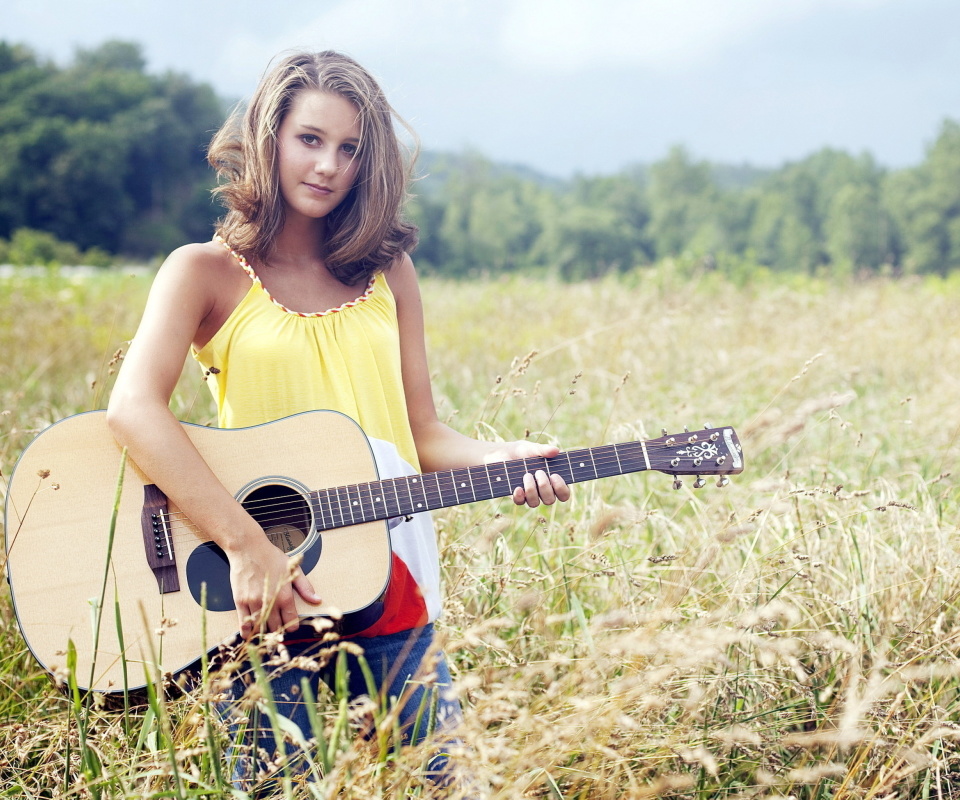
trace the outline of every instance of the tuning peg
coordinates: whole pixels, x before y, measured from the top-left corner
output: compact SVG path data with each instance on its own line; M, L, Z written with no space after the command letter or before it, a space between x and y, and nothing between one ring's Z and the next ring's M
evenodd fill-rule
M705 480L701 476L697 476L696 480L695 480L693 485L695 489L702 488L705 484Z
M711 429L712 427L712 425L708 422L704 424L704 429L707 430Z
M716 484L720 488L724 487L728 485L730 481L726 476L721 476L718 480Z
M666 428L661 428L661 435L665 437L666 436L668 435L668 432Z
M680 478L676 478L673 483L673 487L675 490L679 490L682 486L682 481Z
M684 427L684 432L687 433L689 432L689 428L686 424Z

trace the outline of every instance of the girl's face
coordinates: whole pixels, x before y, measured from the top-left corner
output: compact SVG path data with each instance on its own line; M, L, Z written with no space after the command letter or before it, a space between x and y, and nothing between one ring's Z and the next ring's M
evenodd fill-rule
M303 89L295 97L278 130L278 166L280 190L288 215L298 215L313 219L323 219L344 200L354 183L359 167L358 150L360 142L359 111L353 103L339 95L314 89Z

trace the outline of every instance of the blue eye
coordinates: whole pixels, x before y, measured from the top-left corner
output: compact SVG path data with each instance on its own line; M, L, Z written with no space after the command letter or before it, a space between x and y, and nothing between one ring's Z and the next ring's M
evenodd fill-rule
M359 149L357 145L349 143L347 143L342 146L342 149L347 155L354 156L356 155Z

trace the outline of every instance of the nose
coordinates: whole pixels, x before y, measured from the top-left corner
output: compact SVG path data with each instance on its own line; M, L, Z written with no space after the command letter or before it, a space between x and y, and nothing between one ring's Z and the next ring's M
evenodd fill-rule
M324 147L318 154L316 159L314 168L316 173L323 175L334 175L338 170L337 155L335 151Z

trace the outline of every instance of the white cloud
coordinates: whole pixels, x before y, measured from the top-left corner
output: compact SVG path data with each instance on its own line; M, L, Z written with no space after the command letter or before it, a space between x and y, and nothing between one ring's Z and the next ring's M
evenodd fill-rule
M217 73L232 75L231 86L246 86L243 91L250 91L269 61L281 52L298 49L312 50L335 49L352 55L373 71L384 76L406 72L411 61L424 61L438 70L461 69L482 50L489 52L499 23L500 2L451 2L447 0L338 0L332 3L300 2L296 14L285 14L283 28L267 33L247 24L221 37Z
M499 43L505 56L517 65L555 72L574 72L588 67L639 66L675 71L702 66L720 52L754 35L768 26L789 24L828 6L871 7L891 3L895 0L731 0L722 3L717 0L518 0L505 8Z

